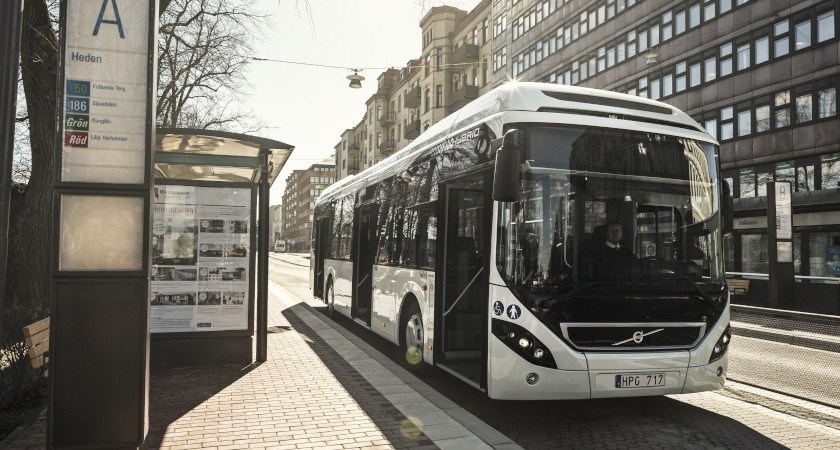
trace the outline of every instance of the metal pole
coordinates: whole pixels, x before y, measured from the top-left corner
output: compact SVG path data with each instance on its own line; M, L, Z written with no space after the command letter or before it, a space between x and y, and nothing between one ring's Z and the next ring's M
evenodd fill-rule
M0 69L0 127L0 194L0 324L3 320L8 248L9 236L9 226L14 136L16 109L16 100L22 25L23 0L2 0L0 4Z
M267 326L268 304L268 258L269 210L269 191L268 178L269 174L268 157L270 150L261 148L261 155L263 159L259 184L258 221L258 245L257 302L257 362L267 362Z

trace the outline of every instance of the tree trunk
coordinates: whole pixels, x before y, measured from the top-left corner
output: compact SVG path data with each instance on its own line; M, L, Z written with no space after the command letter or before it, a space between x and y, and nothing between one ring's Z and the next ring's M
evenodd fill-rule
M56 118L57 38L53 30L45 0L25 0L21 48L21 71L29 117L32 162L31 177L25 191L11 198L10 234L6 296L6 316L9 320L4 322L4 329L13 336L21 333L20 327L48 315L50 302L52 222L52 199Z

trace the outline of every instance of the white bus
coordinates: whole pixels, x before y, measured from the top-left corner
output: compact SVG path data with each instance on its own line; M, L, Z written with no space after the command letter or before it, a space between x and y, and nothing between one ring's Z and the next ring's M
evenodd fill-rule
M274 253L279 253L286 252L286 242L283 240L279 239L275 241Z
M576 399L673 394L720 389L725 383L730 332L729 297L725 282L722 248L725 217L731 217L728 189L721 182L716 141L690 117L667 104L613 92L538 83L509 83L491 91L434 125L402 150L356 176L345 178L326 189L316 203L312 243L311 287L315 296L325 300L329 312L345 315L401 347L408 366L432 363L496 399Z

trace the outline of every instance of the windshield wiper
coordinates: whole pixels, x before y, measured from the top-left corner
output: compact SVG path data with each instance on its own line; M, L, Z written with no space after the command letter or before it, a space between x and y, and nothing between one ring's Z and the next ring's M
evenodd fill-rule
M556 304L562 305L569 301L572 296L591 289L599 294L611 293L609 294L619 294L616 292L611 290L607 290L597 285L603 283L600 281L595 281L593 282L586 283L563 293L552 297L535 301L535 305L540 308L545 307L550 307Z
M701 287L693 280L689 277L684 275L678 274L669 274L663 278L678 280L683 281L687 283L694 289L709 306L715 307L717 302Z

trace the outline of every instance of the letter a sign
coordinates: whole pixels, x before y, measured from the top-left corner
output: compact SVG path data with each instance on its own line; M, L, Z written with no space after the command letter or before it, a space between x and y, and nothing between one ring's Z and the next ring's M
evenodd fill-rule
M150 21L156 21L154 0L69 0L62 2L65 34L63 87L64 91L63 125L61 182L74 182L124 184L143 184L146 171L146 150L149 132L150 93L148 89L149 73L155 54L150 51L154 34L150 32ZM79 123L85 124L85 129L80 129Z

